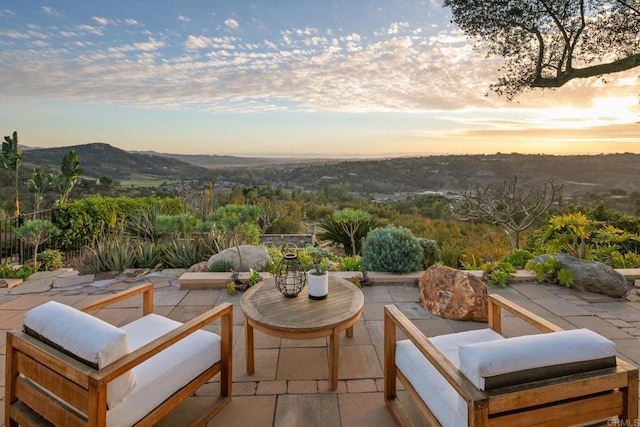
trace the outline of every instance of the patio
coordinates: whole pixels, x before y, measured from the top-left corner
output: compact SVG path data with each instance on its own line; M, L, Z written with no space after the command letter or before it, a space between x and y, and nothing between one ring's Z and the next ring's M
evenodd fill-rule
M125 275L110 279L96 280L91 276L78 276L72 272L39 275L13 289L0 289L0 367L2 405L0 411L4 422L5 330L21 327L24 312L50 299L75 306L82 304L97 296L113 292L147 281L155 283L155 312L180 321L185 321L224 301L234 303L234 329L233 400L207 425L212 426L279 426L298 425L321 426L395 426L384 404L382 374L383 305L395 304L429 336L451 333L486 326L480 323L452 321L433 316L420 306L418 287L403 284L377 285L362 288L365 300L363 316L355 325L353 338L341 337L338 389L329 391L327 375L328 365L326 339L294 340L274 338L255 331L255 374L250 376L245 373L245 364L243 315L240 306L241 293L231 297L223 290L180 290L177 279L183 271L166 270L145 275ZM490 293L498 293L565 329L589 328L614 341L620 357L635 364L640 365L640 302L629 302L593 294L575 292L558 286L521 283L502 289L490 288ZM118 326L139 315L141 302L135 299L96 313L105 320ZM184 406L164 420L164 425L180 425L185 423L192 408L203 403L197 395L187 401ZM535 332L532 327L513 318L503 320L506 335L520 335ZM199 391L201 397L209 392L208 384ZM218 384L211 384L211 394L216 392Z

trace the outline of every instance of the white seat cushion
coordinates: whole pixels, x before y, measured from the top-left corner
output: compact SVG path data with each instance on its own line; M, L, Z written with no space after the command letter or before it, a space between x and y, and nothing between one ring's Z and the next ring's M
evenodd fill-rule
M89 314L85 313L67 305L50 301L28 311L25 315L24 320L25 332L39 339L95 369L101 369L129 353L128 338L126 332ZM133 372L127 372L109 383L107 387L107 403L109 407L114 407L135 387L136 379Z
M137 380L134 388L121 403L107 411L107 425L116 427L132 425L151 411L174 393L221 359L221 340L218 335L204 330L200 330L190 335L139 365L133 369ZM162 316L150 314L122 327L129 337L129 345L132 351L137 349L170 331L182 325L182 324Z
M444 426L458 426L467 425L467 406L466 402L417 348L410 340L405 340L397 342L396 353L396 365L409 381L440 423ZM455 366L459 366L458 350L461 345L471 343L504 340L502 336L491 329L476 330L428 338Z
M593 370L615 366L615 343L588 329L578 329L558 332L516 337L493 343L466 343L459 348L460 369L479 389L486 390Z

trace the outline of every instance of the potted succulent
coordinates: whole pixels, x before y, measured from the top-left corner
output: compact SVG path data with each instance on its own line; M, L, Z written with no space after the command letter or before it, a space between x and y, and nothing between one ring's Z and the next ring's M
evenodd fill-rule
M307 278L308 294L310 299L319 300L325 299L328 294L328 274L329 260L326 251L313 247L309 247L307 250L313 261L313 268L307 272Z

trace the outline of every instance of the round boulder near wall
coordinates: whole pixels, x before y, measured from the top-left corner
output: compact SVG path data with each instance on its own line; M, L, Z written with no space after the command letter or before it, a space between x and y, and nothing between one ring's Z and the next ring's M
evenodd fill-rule
M232 266L234 271L248 272L250 268L256 271L264 271L264 269L269 262L270 258L267 252L266 247L262 246L244 245L240 245L239 247L242 258L242 265L240 265L240 258L238 252L238 248L232 247L226 249L210 257L208 261L208 269L211 270L212 265L218 262L223 261L230 263Z
M487 286L480 278L450 267L442 266L434 266L426 270L419 280L419 285L421 293L423 307L433 314L447 319L484 322L488 322L488 297Z

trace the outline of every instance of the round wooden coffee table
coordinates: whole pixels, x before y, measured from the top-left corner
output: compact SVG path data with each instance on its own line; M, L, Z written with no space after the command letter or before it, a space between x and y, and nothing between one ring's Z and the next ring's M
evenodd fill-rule
M296 297L287 298L277 289L274 279L268 279L255 285L245 292L241 300L241 308L245 316L246 358L246 370L249 375L254 374L254 328L267 334L281 338L300 339L310 339L329 336L329 385L332 390L337 389L339 352L339 333L345 329L347 337L353 337L353 325L361 316L364 303L364 297L360 289L349 281L330 276L328 296L323 300L313 300L309 298L306 286Z

